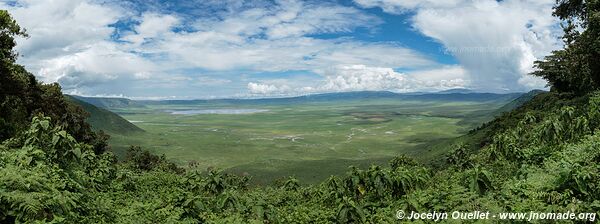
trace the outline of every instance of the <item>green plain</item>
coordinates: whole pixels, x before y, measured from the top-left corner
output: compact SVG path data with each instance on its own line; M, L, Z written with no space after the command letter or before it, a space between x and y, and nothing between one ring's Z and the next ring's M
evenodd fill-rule
M127 135L111 134L111 144L117 155L122 157L129 145L138 145L154 153L162 154L179 165L186 167L191 163L197 164L193 168L204 169L213 167L241 174L246 173L254 177L254 183L265 184L282 177L294 176L308 183L313 183L347 170L349 165L365 166L384 163L394 156L405 154L426 163L436 159L451 147L433 148L427 146L464 134L470 129L490 119L492 112L506 103L495 101L488 102L404 101L388 99L369 100L344 100L328 102L277 105L269 104L242 104L238 105L223 103L205 104L149 104L142 107L131 107L112 110L146 131ZM174 110L194 110L199 109L261 109L269 111L249 114L212 114L178 115L170 114Z

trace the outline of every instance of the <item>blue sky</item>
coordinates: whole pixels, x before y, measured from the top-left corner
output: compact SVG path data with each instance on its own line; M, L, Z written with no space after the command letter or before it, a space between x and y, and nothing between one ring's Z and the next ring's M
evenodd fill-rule
M436 91L454 88L468 88L486 92L508 92L544 88L546 83L541 79L529 76L534 61L561 47L559 22L551 16L554 0L446 0L393 0L313 1L285 0L253 1L231 0L168 1L160 0L61 0L49 1L19 0L15 1L0 1L0 8L7 9L30 34L30 38L18 40L19 62L44 82L59 82L66 93L90 96L121 96L138 99L181 99L286 96L330 92L382 90L399 92Z

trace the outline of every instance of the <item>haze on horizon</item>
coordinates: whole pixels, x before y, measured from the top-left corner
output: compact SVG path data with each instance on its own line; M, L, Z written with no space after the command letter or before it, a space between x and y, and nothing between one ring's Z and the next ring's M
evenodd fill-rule
M65 93L89 96L121 96L136 99L258 97L300 95L315 93L354 91L392 91L397 92L436 91L458 88L465 88L489 92L511 92L545 88L546 81L529 75L534 61L563 46L559 37L563 34L559 23L552 15L553 0L483 0L479 1L457 0L440 1L426 0L394 0L314 1L284 0L267 1L205 0L190 1L140 0L67 0L45 1L23 0L0 0L0 9L7 9L31 37L18 40L19 62L42 81L60 83Z

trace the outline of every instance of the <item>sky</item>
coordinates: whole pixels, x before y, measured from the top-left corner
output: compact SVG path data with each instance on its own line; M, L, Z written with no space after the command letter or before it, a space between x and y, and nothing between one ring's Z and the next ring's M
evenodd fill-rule
M251 0L183 0L177 1L153 0L0 0L0 9L7 9L30 36L17 39L18 61L43 82L58 82L65 93L87 96L117 96L135 99L199 99L291 96L331 92L364 91L425 92L462 88L485 92L517 92L546 88L546 81L527 74L533 71L533 62L562 47L560 22L551 15L554 0L416 0Z

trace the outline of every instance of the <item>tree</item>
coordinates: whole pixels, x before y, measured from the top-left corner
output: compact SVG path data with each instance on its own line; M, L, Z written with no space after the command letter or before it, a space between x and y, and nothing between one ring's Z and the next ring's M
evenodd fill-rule
M13 37L18 36L27 37L25 30L20 27L17 23L10 15L7 10L0 10L0 59L3 62L8 61L13 63L16 59L17 54L12 49L17 45Z
M93 145L95 153L100 154L109 147L106 143L108 136L103 133L94 133L85 120L89 115L80 107L67 101L61 91L61 87L57 83L43 84L37 81L34 75L30 73L22 66L15 63L18 54L14 50L16 37L27 37L25 30L21 28L6 10L0 10L0 142L9 138L23 131L28 126L30 119L39 114L49 116L54 123L64 127L76 140Z
M564 21L563 27L565 32L563 39L566 48L554 52L542 61L536 61L535 66L536 70L532 74L543 78L547 80L554 90L561 92L570 92L582 95L600 89L600 0L558 0L553 15Z
M26 120L26 104L30 99L23 96L23 91L29 89L30 85L35 85L35 78L23 74L24 69L22 67L15 65L17 54L12 50L16 46L15 37L19 36L26 37L26 33L9 14L6 10L0 10L0 140L8 139L18 128L24 128L24 123L18 124L14 124L13 120Z

